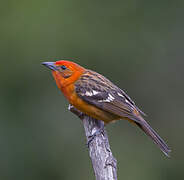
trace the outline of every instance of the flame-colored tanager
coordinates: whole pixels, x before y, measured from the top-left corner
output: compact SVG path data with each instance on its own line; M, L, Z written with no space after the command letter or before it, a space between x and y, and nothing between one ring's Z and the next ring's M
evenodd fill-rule
M64 60L53 62L47 62L41 63L53 71L52 73L58 87L62 91L64 95L73 106L82 112L93 118L104 121L105 124L116 121L116 120L125 119L137 125L155 142L164 153L165 155L169 156L170 149L167 145L161 138L150 126L143 118L142 116L145 115L135 104L127 94L121 89L115 85L109 80L100 74L90 70L84 68L77 64L73 62Z

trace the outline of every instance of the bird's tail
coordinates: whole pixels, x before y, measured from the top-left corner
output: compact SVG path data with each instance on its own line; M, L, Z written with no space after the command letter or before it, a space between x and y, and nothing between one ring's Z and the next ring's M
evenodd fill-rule
M154 143L158 145L161 150L165 155L169 157L169 152L171 151L167 145L162 139L151 127L142 117L141 123L136 122L137 125L154 141Z

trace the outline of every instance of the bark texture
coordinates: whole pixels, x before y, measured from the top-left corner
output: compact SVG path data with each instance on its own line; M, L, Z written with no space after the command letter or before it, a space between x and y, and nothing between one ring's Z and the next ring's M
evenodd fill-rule
M86 115L79 111L71 105L69 105L69 110L79 117L82 120L87 140L87 144L90 140L89 147L89 153L92 163L94 171L96 178L96 180L117 180L117 162L115 158L113 156L110 147L107 134L105 129L104 129L99 133L91 140L91 138L95 132L97 132L101 130L104 125L103 122L92 118Z

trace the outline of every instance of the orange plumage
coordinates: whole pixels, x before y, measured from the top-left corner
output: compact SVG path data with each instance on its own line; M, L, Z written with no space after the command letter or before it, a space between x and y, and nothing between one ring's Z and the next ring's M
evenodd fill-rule
M93 118L104 121L106 124L121 119L125 119L139 126L160 148L168 157L170 150L167 145L160 137L150 126L143 118L142 115L145 115L135 104L127 94L123 90L119 88L106 78L103 76L93 71L86 69L75 63L64 60L53 62L44 62L43 64L53 71L52 73L58 87L63 93L66 98L68 99L69 103L82 112Z

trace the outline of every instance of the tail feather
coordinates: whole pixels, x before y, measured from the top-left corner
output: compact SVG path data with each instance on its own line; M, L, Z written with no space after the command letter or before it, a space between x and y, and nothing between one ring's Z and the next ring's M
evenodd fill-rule
M170 156L169 154L171 150L169 148L162 138L154 131L148 123L144 120L145 121L140 121L142 122L141 124L137 122L135 123L151 138L154 142L154 143L158 145L161 150L165 155L169 157Z

